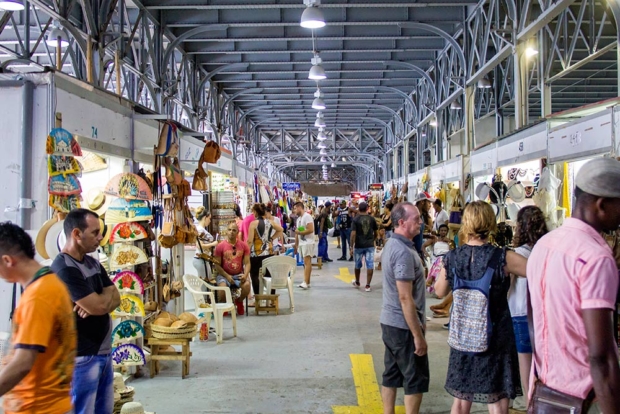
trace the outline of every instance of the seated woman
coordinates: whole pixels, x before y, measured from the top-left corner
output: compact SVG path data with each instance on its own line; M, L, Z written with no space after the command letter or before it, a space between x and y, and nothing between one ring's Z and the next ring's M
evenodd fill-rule
M427 259L429 259L432 264L429 271L426 284L428 293L434 293L434 283L441 270L443 269L443 261L442 259L444 255L455 248L455 244L448 236L449 230L447 225L443 224L438 227L438 236L434 236L423 244L422 249ZM432 254L428 255L427 247L432 247Z

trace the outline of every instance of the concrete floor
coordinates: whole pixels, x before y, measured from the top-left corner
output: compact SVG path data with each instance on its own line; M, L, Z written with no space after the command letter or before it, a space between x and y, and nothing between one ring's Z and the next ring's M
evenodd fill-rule
M359 409L352 372L350 354L371 354L377 380L380 384L383 367L383 347L379 322L382 299L382 273L376 270L372 283L373 291L369 293L353 288L350 283L336 278L343 267L353 274L353 263L335 261L314 270L310 290L295 289L295 311L292 315L288 309L288 297L285 291L280 291L280 315L255 315L252 308L249 316L238 317L238 337L233 339L230 318L225 318L224 343L217 345L212 334L207 342L192 342L190 376L182 381L180 362L162 362L160 375L152 379L146 377L131 381L136 390L135 400L142 402L148 411L161 413L333 413L332 406L351 406L343 412L380 413L375 405ZM446 319L428 321L427 334L431 372L430 392L424 396L422 411L428 413L449 412L452 400L443 388L448 358L447 331L440 328ZM331 238L329 255L333 259L339 258L340 252ZM298 266L296 281L301 282L303 269ZM396 404L404 404L401 389ZM188 296L186 307L193 308L193 300ZM484 406L476 406L475 411L487 411ZM427 307L438 301L428 298ZM362 270L362 286L365 282L365 270Z

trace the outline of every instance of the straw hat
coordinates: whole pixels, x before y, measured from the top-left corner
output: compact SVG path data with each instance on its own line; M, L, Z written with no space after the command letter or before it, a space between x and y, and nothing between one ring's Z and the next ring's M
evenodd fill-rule
M85 198L85 203L87 208L100 216L103 216L107 210L111 202L113 197L108 196L104 193L102 188L95 188L90 190L89 190Z
M137 402L128 402L122 406L120 413L123 414L156 414L152 412L146 412L143 407L141 403Z
M120 394L122 398L126 398L128 393L129 394L133 394L134 392L134 388L129 386L126 386L123 378L122 374L118 373L114 373L113 383L114 389L114 391Z
M526 196L525 191L525 187L519 182L514 180L510 180L507 186L508 188L508 194L512 200L516 203L522 202Z
M66 237L64 233L64 220L54 222L46 233L45 238L45 250L48 256L48 258L53 260L60 252L66 243Z
M490 188L488 184L483 182L478 184L475 190L475 194L478 198L480 200L486 200L489 194L490 190Z
M45 243L48 231L54 224L58 221L56 217L53 217L45 222L37 234L35 243L35 247L37 252L42 258L46 259L50 259L50 257L46 250Z
M111 226L106 225L102 219L101 218L99 219L100 225L100 231L103 236L103 238L100 243L100 246L104 246L108 244L109 242L110 237L111 233Z

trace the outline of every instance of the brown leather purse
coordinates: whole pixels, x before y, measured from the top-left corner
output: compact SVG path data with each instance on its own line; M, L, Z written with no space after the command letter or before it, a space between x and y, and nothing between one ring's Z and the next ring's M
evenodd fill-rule
M534 360L534 374L536 379L527 412L529 414L583 414L587 413L591 407L595 396L593 389L585 400L556 390L547 386L543 382L538 379L536 365ZM535 353L534 329L530 294L528 289L527 295L528 317L528 325L533 354Z

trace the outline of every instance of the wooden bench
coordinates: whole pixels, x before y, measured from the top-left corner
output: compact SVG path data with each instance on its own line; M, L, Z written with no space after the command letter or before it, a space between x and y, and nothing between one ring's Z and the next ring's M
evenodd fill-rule
M258 315L260 311L267 312L275 312L277 316L279 308L278 301L279 294L262 294L260 295L255 295L255 314Z
M148 344L151 348L150 367L150 374L152 379L159 371L159 361L167 360L178 361L182 361L182 379L184 379L186 375L189 375L190 359L191 355L189 343L192 340L187 338L173 339L168 339L148 338ZM180 352L162 351L162 350L175 345L183 347Z

